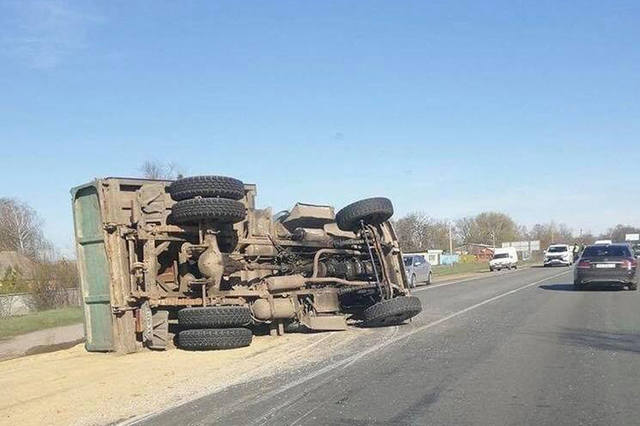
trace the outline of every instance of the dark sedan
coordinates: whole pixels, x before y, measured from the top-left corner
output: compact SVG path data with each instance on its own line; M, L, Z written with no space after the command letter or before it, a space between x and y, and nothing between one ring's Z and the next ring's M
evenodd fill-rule
M637 270L638 264L628 244L604 244L602 245L593 245L586 247L574 271L574 288L577 290L581 289L588 284L614 284L626 286L631 290L637 290Z

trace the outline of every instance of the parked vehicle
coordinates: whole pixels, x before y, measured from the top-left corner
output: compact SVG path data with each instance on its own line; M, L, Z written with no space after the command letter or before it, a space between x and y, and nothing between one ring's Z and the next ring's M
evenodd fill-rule
M638 263L628 244L608 244L604 245L593 245L586 247L574 271L574 289L579 290L588 284L614 284L627 286L631 290L637 290L637 284L638 278L637 273Z
M396 235L389 220L394 212L391 201L385 198L370 198L348 205L335 214L332 206L297 203L292 209L273 216L270 209L255 209L256 187L232 178L217 176L196 176L173 181L118 178L100 179L72 190L76 244L85 318L86 348L90 351L134 352L143 348L164 349L170 344L169 323L178 328L177 345L185 349L222 349L249 345L252 339L252 327L267 325L272 334L283 334L287 326L317 330L345 330L349 318L370 326L397 325L421 312L421 301L409 294L408 283Z
M572 247L566 244L554 244L549 246L545 252L544 257L543 264L545 267L558 265L563 266L569 266L573 264L574 260Z
M412 288L421 283L428 285L431 284L432 274L431 265L422 254L404 254L403 257L405 269L409 282L409 287Z
M494 250L494 254L492 258L489 262L489 267L490 271L499 271L503 269L517 269L518 257L515 247L507 247L505 248L497 248Z

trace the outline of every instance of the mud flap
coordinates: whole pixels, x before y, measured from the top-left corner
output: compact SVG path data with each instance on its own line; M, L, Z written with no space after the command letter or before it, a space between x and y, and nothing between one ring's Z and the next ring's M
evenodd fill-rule
M143 318L144 329L142 334L144 343L148 348L156 350L164 350L167 348L169 337L168 327L169 323L169 312L165 310L159 310L153 313L146 301L141 307L141 311Z

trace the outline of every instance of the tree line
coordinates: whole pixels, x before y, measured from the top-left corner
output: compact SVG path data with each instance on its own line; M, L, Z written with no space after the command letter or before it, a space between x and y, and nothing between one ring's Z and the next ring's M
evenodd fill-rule
M503 242L539 240L542 249L553 243L581 244L590 244L599 239L610 239L616 242L623 242L627 233L640 233L640 227L619 224L598 235L587 232L576 232L564 223L551 222L535 224L529 228L519 224L507 214L500 212L489 211L451 221L433 218L422 212L414 212L394 221L395 230L402 250L409 252L436 249L448 251L451 237L453 248L469 244L482 244L494 247L501 247Z
M0 294L8 294L29 292L32 296L30 301L35 309L48 309L67 305L73 302L73 297L66 289L78 286L78 275L75 262L68 260L56 255L53 246L45 237L43 229L43 221L36 211L26 203L16 199L4 197L0 199L0 251L9 251L16 252L28 260L12 266L7 266L5 270L0 270ZM11 315L13 298L1 298L0 303L0 317Z

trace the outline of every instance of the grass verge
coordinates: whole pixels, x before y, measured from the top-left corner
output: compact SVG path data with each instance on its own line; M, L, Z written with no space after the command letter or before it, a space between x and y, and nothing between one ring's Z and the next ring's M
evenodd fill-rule
M488 262L479 262L477 263L458 263L451 265L436 265L432 266L432 272L434 277L438 277L443 276L457 274L481 272L489 272ZM530 259L531 260L517 262L519 267L538 265L542 262L539 261Z
M481 272L490 270L487 262L479 262L477 263L458 263L450 265L436 265L432 266L432 272L434 277L444 276L449 275L466 273Z
M79 307L71 307L37 312L24 315L5 318L0 318L0 339L5 339L35 331L49 328L68 325L82 322L82 309Z

